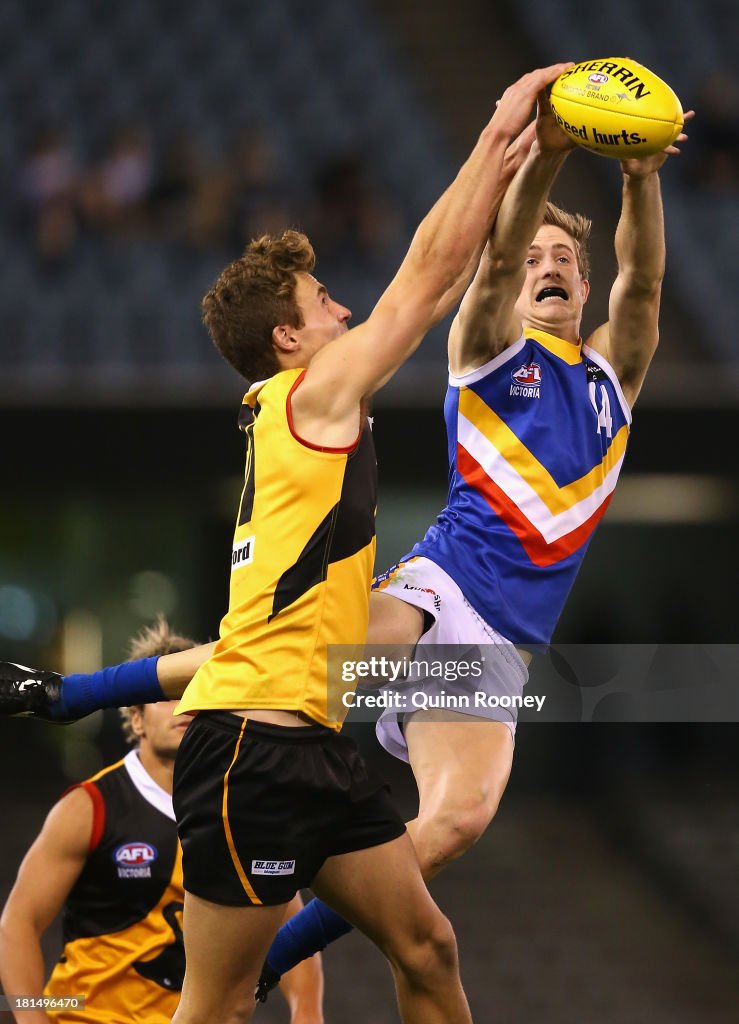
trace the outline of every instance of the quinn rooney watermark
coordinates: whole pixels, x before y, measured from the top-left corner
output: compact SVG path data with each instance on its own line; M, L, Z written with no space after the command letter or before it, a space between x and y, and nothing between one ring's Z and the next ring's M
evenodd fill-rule
M499 695L476 691L471 694L455 694L442 691L430 693L420 690L405 692L384 689L376 694L358 693L354 691L347 691L342 696L342 702L345 708L371 708L386 709L391 708L399 711L436 709L451 710L482 708L503 708L507 709L534 708L541 712L547 695Z
M342 662L342 681L352 683L371 678L381 689L371 693L348 690L341 695L344 708L393 709L401 711L437 709L452 710L483 708L536 708L540 713L546 699L546 695L500 694L490 693L481 689L466 693L450 693L437 689L427 693L422 687L423 681L440 679L446 682L478 680L483 677L485 658L469 660L430 660L392 659L382 656L363 660ZM386 684L399 681L404 684L404 690L396 690ZM414 691L409 684L414 679L422 685Z

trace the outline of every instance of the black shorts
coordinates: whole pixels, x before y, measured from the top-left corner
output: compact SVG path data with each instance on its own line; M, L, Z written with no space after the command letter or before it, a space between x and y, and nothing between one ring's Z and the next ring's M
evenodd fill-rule
M402 835L406 827L390 800L388 787L372 775L350 739L322 726L284 727L248 720L225 711L200 712L184 735L176 759L173 799L183 853L184 887L188 892L215 903L227 905L274 905L288 902L298 890L309 885L327 858L385 843Z

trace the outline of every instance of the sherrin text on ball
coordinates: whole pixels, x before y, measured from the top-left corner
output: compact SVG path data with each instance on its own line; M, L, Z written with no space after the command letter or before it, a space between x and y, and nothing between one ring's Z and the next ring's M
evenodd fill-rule
M682 130L684 119L680 101L669 85L644 66L628 58L606 58L581 62L564 72L552 85L550 99L552 111L561 128L579 145L602 155L623 159L646 156L660 152L675 141Z

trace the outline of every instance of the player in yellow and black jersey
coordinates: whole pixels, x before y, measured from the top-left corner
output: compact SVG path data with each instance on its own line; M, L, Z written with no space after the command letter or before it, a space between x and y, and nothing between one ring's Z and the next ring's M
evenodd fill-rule
M189 720L173 717L174 701L120 709L126 738L136 746L121 760L69 790L50 813L42 831L26 856L0 922L0 972L6 992L46 997L60 1001L71 996L84 998L84 1003L47 1016L42 1010L22 1010L16 1019L23 1024L46 1024L50 1019L63 1024L168 1024L178 1006L185 970L185 953L182 932L183 899L182 860L171 797L174 759ZM314 960L307 972L293 974L284 990L292 1009L291 1024L321 1024L322 979L319 961ZM175 635L161 619L132 644L132 657L163 655L193 648L191 640ZM41 936L62 906L63 950L45 986Z
M347 446L319 447L305 442L297 433L292 416L292 396L298 395L306 371L292 368L251 387L244 400L239 421L247 436L246 477L234 533L229 610L221 625L221 641L186 691L178 710L269 708L300 712L313 721L337 730L347 710L337 701L327 701L327 654L329 644L365 644L368 616L367 580L371 577L375 550L376 460L368 420L355 417L357 435ZM340 311L338 322L349 312Z
M466 286L503 192L503 164L509 142L524 127L535 96L564 68L564 64L526 76L507 91L465 166L419 227L402 266L366 322L349 331L350 310L333 300L313 274L314 254L307 237L294 231L256 240L220 276L203 301L204 321L219 352L252 384L244 400L247 453L246 476L233 542L229 607L212 654L187 686L178 711L197 714L177 757L173 798L183 848L187 973L175 1024L224 1021L241 988L245 962L256 976L286 902L305 884L369 934L392 961L402 1018L427 1024L468 1024L470 1016L459 978L453 932L425 889L409 837L379 780L374 780L351 742L339 733L343 713L328 691L329 646L365 643L374 547L374 459L365 403L415 349L428 329L454 307Z

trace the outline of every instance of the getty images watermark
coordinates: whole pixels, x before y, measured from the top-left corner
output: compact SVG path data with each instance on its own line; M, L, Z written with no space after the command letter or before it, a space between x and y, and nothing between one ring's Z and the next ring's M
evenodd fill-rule
M459 658L442 657L436 658L403 657L395 658L381 654L362 659L346 659L340 662L341 681L353 685L342 693L341 702L346 709L372 709L404 711L428 710L469 711L501 708L507 710L534 709L541 712L547 696L520 692L526 676L515 662L511 665L504 661L491 667L485 654L479 653L479 657ZM444 689L442 683L454 684L454 688ZM506 671L513 679L505 678ZM372 689L365 688L369 681Z
M328 702L336 718L370 722L382 714L400 714L423 710L448 711L452 722L456 711L479 717L508 717L523 722L552 723L588 722L601 723L739 722L739 644L557 644L534 652L529 675L519 653L510 644L389 646L373 645L331 645L328 660Z

